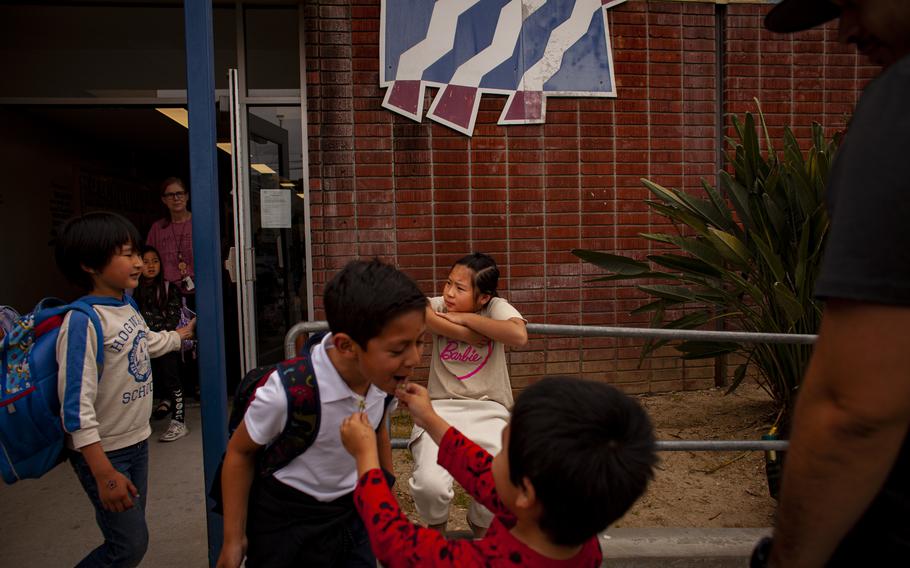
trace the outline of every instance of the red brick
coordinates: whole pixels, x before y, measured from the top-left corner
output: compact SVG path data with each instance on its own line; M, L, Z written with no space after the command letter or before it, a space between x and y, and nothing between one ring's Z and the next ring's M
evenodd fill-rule
M454 260L472 249L492 251L502 269L501 288L531 321L619 325L648 325L648 317L630 317L629 311L649 300L630 283L583 283L603 272L568 253L578 246L642 257L664 247L638 238L640 232L672 231L663 218L648 211L643 201L651 197L639 179L645 177L701 195L699 177L714 182L716 113L754 111L753 97L760 98L773 137L789 124L800 141L808 139L812 120L820 121L829 133L844 127L861 87L878 72L837 42L835 25L783 39L763 31L761 19L769 7L731 3L727 8L724 74L725 109L716 109L715 13L712 3L627 2L610 10L618 98L550 98L546 124L502 127L496 123L506 100L501 96L483 96L473 138L469 138L425 119L421 125L382 109L378 72L378 2L350 4L340 2L306 5L311 202L314 279L318 288L351 257L376 254L399 263L430 293L436 292ZM511 351L513 383L520 390L547 372L576 372L599 380L605 375L632 393L713 385L712 362L682 364L674 350L663 351L637 368L641 343L609 339L533 338L526 348ZM437 90L429 89L424 111ZM731 135L728 117L723 130Z

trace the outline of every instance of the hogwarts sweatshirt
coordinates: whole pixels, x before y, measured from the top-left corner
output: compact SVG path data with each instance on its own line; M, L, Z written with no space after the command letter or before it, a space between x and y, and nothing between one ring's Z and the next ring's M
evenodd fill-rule
M59 332L56 349L59 368L58 391L67 447L77 449L99 441L106 453L146 440L151 434L150 420L153 388L150 359L179 349L181 343L179 334L175 331L157 332L150 331L131 298L126 296L121 300L106 297L88 296L81 299L93 306L101 322L104 338L104 362L100 377L96 362L98 344L94 328L85 314L75 310L67 313Z

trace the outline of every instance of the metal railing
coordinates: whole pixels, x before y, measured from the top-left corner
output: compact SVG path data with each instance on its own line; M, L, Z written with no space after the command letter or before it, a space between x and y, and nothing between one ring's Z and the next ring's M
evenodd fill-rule
M570 325L541 324L529 323L526 330L530 333L552 336L592 337L607 337L670 340L695 340L746 343L792 344L812 344L817 340L817 335L692 330ZM788 440L659 440L657 444L657 451L785 451L788 447ZM296 340L301 334L328 330L328 324L324 321L308 321L298 323L289 330L285 338L285 354L289 359L296 354ZM403 438L394 438L391 445L395 449L407 448L408 440Z

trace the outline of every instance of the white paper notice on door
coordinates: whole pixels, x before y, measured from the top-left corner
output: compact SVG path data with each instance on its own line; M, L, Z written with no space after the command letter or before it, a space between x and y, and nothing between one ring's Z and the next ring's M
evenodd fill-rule
M285 189L260 189L261 228L276 228L278 229L291 227L291 192Z

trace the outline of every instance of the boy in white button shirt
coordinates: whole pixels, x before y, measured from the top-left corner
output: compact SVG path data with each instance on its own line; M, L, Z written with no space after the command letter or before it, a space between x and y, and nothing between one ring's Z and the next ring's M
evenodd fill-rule
M256 477L256 454L279 435L287 422L288 399L277 373L273 373L255 395L229 443L223 466L222 485L224 516L224 544L217 566L221 568L239 568L245 556L247 568L298 566L376 567L366 532L353 504L352 495L357 479L356 463L340 442L340 423L353 412L366 412L374 429L384 423L385 397L410 375L420 360L425 321L426 298L413 281L395 268L375 260L351 262L326 285L324 296L325 311L331 332L309 352L319 390L320 414L317 439L305 452L267 478ZM381 466L388 472L392 471L391 446L387 429L379 428L378 444Z

